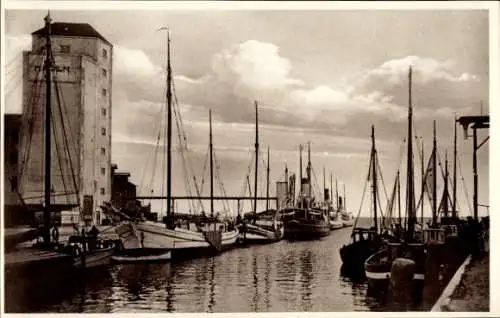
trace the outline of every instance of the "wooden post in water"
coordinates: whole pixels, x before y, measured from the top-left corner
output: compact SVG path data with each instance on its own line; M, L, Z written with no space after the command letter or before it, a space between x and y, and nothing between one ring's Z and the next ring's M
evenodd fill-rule
M392 263L391 271L391 275L389 287L389 298L392 305L398 307L407 307L411 304L412 296L413 277L415 272L416 266L415 262L413 260L405 258L396 258Z

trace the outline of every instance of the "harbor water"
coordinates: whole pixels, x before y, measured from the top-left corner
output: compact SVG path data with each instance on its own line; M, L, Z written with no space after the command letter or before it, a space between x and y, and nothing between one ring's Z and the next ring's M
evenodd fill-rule
M367 295L367 285L363 282L355 283L341 275L341 262L338 249L349 240L351 228L344 228L333 232L322 240L298 242L281 241L275 244L254 246L233 249L215 257L163 264L119 264L86 272L85 279L74 278L71 283L61 288L50 288L26 299L12 297L5 303L7 312L160 312L279 312L302 311L363 311L378 310L379 306L376 300Z

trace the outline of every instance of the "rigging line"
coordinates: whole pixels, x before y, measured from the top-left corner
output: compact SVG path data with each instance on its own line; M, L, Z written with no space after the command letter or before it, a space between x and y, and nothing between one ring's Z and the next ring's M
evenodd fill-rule
M19 75L21 80L23 77L23 71L22 73L23 67L23 60L22 58L23 53L22 51L16 55L11 61L4 66L4 70L6 70L4 74L5 79L5 87L7 87L12 81L12 79L7 80L7 77L12 74ZM44 56L39 56L42 55L45 51L45 46L38 51L40 52L33 52L28 61L28 66L31 66L34 60L38 58L44 58ZM14 62L17 61L21 62L21 65L17 66L18 65L12 64L10 64ZM12 67L9 71L8 68L12 66L16 66L17 67ZM21 59L18 59L18 57L21 57Z
M19 85L23 83L23 76L20 76L20 77L11 81L5 81L4 93L5 99L6 100L8 101L8 99L16 95L12 95L16 92L21 88L22 90L22 85Z
M187 139L184 132L182 121L182 117L180 116L180 112L179 105L176 98L175 91L174 89L174 97L176 101L174 104L174 116L176 121L176 125L178 130L178 134L180 145L180 149L182 158L183 162L183 166L185 177L190 180L189 175L190 174L194 176L195 175L193 170L191 162L188 155L187 160L184 153L187 152L189 156L189 151L187 144ZM194 183L195 189L199 196L199 190L197 185L198 184ZM187 191L191 194L191 184L190 182Z
M16 61L21 61L22 63L22 59L19 59L19 57L22 57L23 53L22 49L21 51L14 55L14 56L9 62L5 63L4 68L5 69L6 69L13 65Z
M68 112L64 98L63 94L60 91L59 83L57 73L53 71L52 75L54 79L54 84L58 98L58 106L60 110L61 117L61 121L63 125L63 129L64 133L66 133L66 129L64 125L64 121L63 110L66 115ZM70 136L74 139L75 134L73 132L70 124L68 124L68 128ZM78 147L76 143L77 142L73 142L73 145L75 153L78 151ZM53 65L56 65L54 56L53 56L51 51L51 57ZM69 152L69 144L67 144L68 150ZM66 137L66 141L67 143L67 139Z
M382 208L381 200L380 195L377 195L377 201L380 213L381 223L384 224L385 224L386 220L385 213L384 215L384 210ZM377 192L379 192L378 190Z
M19 84L23 79L23 67L21 67L21 71L16 67L5 73L5 78L13 73L15 75L9 80L5 79L5 86L4 88L6 98L17 88ZM30 68L33 64L37 65L36 61L37 59L43 61L45 55L37 54L33 54L28 61L28 65ZM34 82L38 81L40 71L43 71L43 67L40 66L36 74ZM45 51L45 47L39 51L43 54ZM19 75L17 79L14 76ZM17 85L13 85L14 82Z
M64 116L61 105L61 100L64 106L64 101L61 93L60 92L58 83L57 78L54 74L51 73L52 76L55 77L54 82L57 100L57 103L60 114L64 145L65 145L69 161L68 159L75 192L78 192L77 199L77 204L79 208L81 216L83 217L83 207L80 206L80 199L78 183L77 183L75 175L75 170L73 166L71 154L69 149L68 140L66 132L66 128L64 122ZM75 151L76 153L76 146Z
M366 193L366 189L370 179L371 169L371 165L370 165L367 177L365 180L365 182L360 205L353 227L354 228L356 228L363 205L364 201L364 198Z
M177 97L175 86L175 82L173 81L172 80L172 84L174 99L174 113L176 116L176 123L178 128L178 131L183 134L182 135L181 145L182 145L182 141L184 141L184 146L185 150L189 155L189 151L187 143L187 138L185 134L184 124L183 123L182 118L180 114L180 109ZM192 167L193 165L191 161L189 156L188 155L187 161L188 169L189 167L188 173L190 173L194 176L195 175ZM194 184L195 188L195 189L198 194L199 197L200 195L200 191L198 187L197 183ZM179 135L180 140L181 136ZM201 205L201 201L200 199L200 203ZM179 123L177 123L178 120Z
M201 181L199 187L200 191L200 195L201 194L205 193L203 192L205 181L205 175L207 170L209 155L209 146L207 146L207 150L203 167L201 177ZM203 204L201 200L200 201L200 206L202 213L205 213L205 209Z
M157 163L160 146L161 137L162 133L162 117L160 117L160 120L158 121L156 129L157 133L157 137L155 142L155 146L152 153L154 163L153 163L152 167L152 171L151 178L148 185L146 186L145 182L147 167L144 167L143 172L143 177L140 184L144 184L144 188L148 191L146 192L153 191L153 185L156 174ZM165 94L163 94L160 108L159 113L160 116L162 115L166 107L166 98ZM162 83L162 92L166 89L163 87L166 83ZM164 183L164 177L161 182ZM161 172L163 173L164 168ZM163 201L162 204L163 207ZM162 192L163 194L163 189Z
M51 130L54 138L54 142L57 156L57 159L59 164L59 168L61 175L61 179L63 186L64 192L67 193L68 191L65 180L64 176L63 167L61 160L61 155L60 153L58 135L56 134L56 130L54 114L53 110L51 108L51 115L50 113L51 121ZM66 202L69 203L68 199L66 197ZM56 193L55 190L55 186L54 189L54 194ZM51 187L52 189L52 184Z
M21 164L19 177L23 177L25 171L28 159L30 157L31 149L31 145L33 138L34 133L33 132L35 123L39 121L36 120L37 114L37 108L36 106L40 100L41 96L42 81L33 81L28 101L27 107L30 107L30 111L27 115L27 119L24 124L22 123L21 131L28 130L28 139L27 144L23 150L24 152L23 160ZM37 74L37 78L42 71L42 67L40 67Z
M469 215L470 215L474 214L472 212L473 210L469 199L469 195L467 187L463 173L462 169L461 160L458 160L457 159L460 172L464 190L468 208L469 208Z
M388 197L386 187L383 176L382 171L379 160L378 159L378 153L376 153L375 156L375 163L377 164L378 172L380 176L382 183L382 185L386 199L386 201L388 201Z
M22 49L21 51L14 55L14 57L8 62L4 65L4 69L6 69L11 66L14 62L18 61L22 62L22 57L24 53L24 52ZM38 50L30 52L31 56L31 58L35 58L40 56L43 52L45 52L46 47L44 46L43 46L38 49ZM21 59L18 58L21 57Z
M217 173L217 177L220 183L221 188L223 195L227 197L227 193L226 193L224 185L222 180L220 176L220 165L218 159L218 158L215 151L214 152L214 157L216 165ZM227 200L223 201L227 203Z
M146 164L143 169L142 174L142 178L140 182L140 188L145 190L148 193L153 190L153 185L156 174L157 163L160 146L161 137L162 129L162 121L160 116L160 121L158 122L156 138L154 147L152 152L148 158ZM149 164L151 159L153 160L152 167L152 171L151 178L146 185L146 176ZM165 97L161 104L159 113L160 115L163 113L165 106ZM164 178L162 181L163 182Z
M146 172L150 163L151 158L152 160L152 165L153 169L152 176L154 176L155 176L156 168L157 155L158 151L157 152L158 147L155 147L155 150L151 153L150 153L148 157L145 165L142 172L142 176L141 180L139 184L139 188L143 190L142 191L147 193L151 190L153 181L153 177L151 179L148 185L145 184ZM158 143L161 137L161 131L157 136L157 141Z

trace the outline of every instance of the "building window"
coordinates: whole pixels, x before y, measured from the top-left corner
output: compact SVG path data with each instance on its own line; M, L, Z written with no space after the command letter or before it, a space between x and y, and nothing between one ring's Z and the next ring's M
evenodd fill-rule
M105 136L106 134L106 128L101 128L101 132L102 136Z
M107 77L107 70L103 68L102 71L102 75L103 77Z
M102 188L100 188L100 193L101 195L105 195L105 188L100 187Z
M102 49L102 57L105 59L107 59L107 50L106 49Z
M102 89L102 96L104 96L104 98L107 94L107 90L106 89Z
M61 45L60 48L61 53L70 53L70 46L68 45Z
M101 110L102 114L102 116L106 116L107 115L107 111L106 108L102 108Z
M106 152L105 148L101 147L101 155L105 155L106 153Z
M105 168L101 168L101 175L105 175L106 171L106 169Z

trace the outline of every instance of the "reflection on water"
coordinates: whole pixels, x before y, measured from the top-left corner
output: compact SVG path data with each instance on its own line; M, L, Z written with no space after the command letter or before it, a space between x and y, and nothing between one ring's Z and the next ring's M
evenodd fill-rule
M382 309L375 299L367 296L366 283L341 277L339 249L348 239L351 229L342 229L333 232L327 237L319 241L293 242L282 241L271 245L254 246L233 250L212 258L204 258L169 264L139 264L115 265L108 269L88 273L84 283L74 285L71 292L65 292L61 299L60 295L51 302L44 300L43 305L35 299L30 299L30 304L36 308L24 308L30 311L61 312L210 312L319 311L361 311Z

